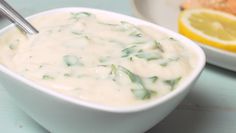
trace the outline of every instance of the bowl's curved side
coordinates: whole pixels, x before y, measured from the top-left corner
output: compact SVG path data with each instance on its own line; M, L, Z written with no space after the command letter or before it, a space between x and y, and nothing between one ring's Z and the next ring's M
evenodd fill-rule
M52 132L60 133L64 133L70 131L70 133L86 132L93 133L142 133L149 129L159 122L171 112L182 100L186 95L191 87L189 85L187 90L186 88L182 93L175 97L150 109L138 112L127 113L109 112L96 110L82 106L73 104L73 103L64 100L57 97L53 97L49 94L47 94L17 80L1 72L0 73L0 77L1 81L6 81L2 83L3 85L14 99L19 107L35 120L41 125L47 129Z

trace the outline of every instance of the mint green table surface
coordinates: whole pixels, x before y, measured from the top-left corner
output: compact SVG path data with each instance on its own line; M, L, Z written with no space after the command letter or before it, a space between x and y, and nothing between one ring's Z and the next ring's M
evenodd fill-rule
M211 65L207 65L195 86L183 102L165 119L147 132L148 133L236 133L236 72L224 70ZM77 6L90 7L104 9L129 15L132 15L131 5L129 0L6 0L24 16L28 16L35 13L53 8L66 7L79 7ZM4 88L0 84L0 133L48 133L48 131L36 123L16 106ZM2 18L0 18L0 26L2 27L8 24L8 22Z

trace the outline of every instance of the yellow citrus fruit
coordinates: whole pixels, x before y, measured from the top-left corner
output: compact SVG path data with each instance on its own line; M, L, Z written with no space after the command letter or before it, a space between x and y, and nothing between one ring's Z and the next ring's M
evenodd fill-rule
M184 11L181 12L179 16L178 23L179 32L185 36L200 43L209 45L218 48L233 52L236 52L236 16L226 13L219 11L207 9L202 9L198 8L200 9L188 9Z

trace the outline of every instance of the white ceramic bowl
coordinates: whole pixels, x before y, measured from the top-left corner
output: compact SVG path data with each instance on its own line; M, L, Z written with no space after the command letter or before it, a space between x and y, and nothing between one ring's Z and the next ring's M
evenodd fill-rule
M0 81L21 108L30 116L45 128L54 133L79 133L77 132L86 133L140 133L144 132L156 124L160 121L175 108L186 95L193 84L200 74L205 64L205 56L201 48L188 39L178 34L148 22L134 18L119 14L100 10L84 8L63 8L48 11L32 16L33 17L54 12L73 11L84 11L98 14L102 14L112 18L117 18L136 24L146 25L168 34L182 42L187 47L191 48L197 56L197 63L196 67L186 80L181 84L172 92L161 98L145 104L137 106L122 108L116 108L104 106L77 100L63 95L46 88L40 86L24 78L1 65L0 66ZM0 35L13 26L11 25L0 31Z

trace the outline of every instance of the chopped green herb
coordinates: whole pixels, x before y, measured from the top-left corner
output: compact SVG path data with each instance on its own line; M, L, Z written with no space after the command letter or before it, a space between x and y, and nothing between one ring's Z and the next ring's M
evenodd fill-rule
M154 44L154 48L155 48L159 49L163 54L164 50L161 44L159 43L161 42L157 42L155 39Z
M169 40L176 41L177 41L175 38L171 37L169 37Z
M177 84L178 84L182 77L178 77L178 78L167 80L164 81L164 83L165 83L171 87L171 90L173 90Z
M80 12L76 13L71 13L71 18L75 20L76 21L77 21L81 18L84 17L88 17L92 15L91 13L85 12Z
M134 83L135 87L136 88L131 90L135 96L136 98L144 100L145 99L150 99L151 97L154 93L154 91L150 90L149 90L145 87L141 78L141 77L133 73L127 69L121 66L118 66L119 70L120 70L126 74L128 76L132 83Z
M134 25L124 21L119 22L121 23L121 31L129 32L128 33L128 35L131 36L138 37L142 37L143 35L143 34L139 28Z
M120 45L121 46L125 45L123 42L113 39L109 40L108 41L108 42Z
M72 31L71 33L80 37L82 37L88 40L90 40L90 38L86 35L80 32L78 32Z
M17 39L15 40L11 43L9 45L9 49L14 50L18 47L20 41L21 40Z
M65 55L64 57L63 55L63 60L64 62L68 67L76 65L83 65L79 62L79 58L73 55Z
M161 65L159 66L166 67L168 64L168 62L164 62L159 64Z
M79 35L80 36L84 34L80 32L78 32L72 31L71 33L75 35Z
M118 66L119 69L126 74L127 74L130 79L133 83L142 84L143 84L141 78L137 75L133 73L124 67L120 66ZM145 89L143 85L140 85L141 89Z
M110 74L112 75L116 75L117 73L117 68L113 63L111 66L111 70Z
M71 77L72 75L68 73L65 73L64 76L67 77Z
M148 42L144 41L139 41L131 43L132 44L146 44Z
M124 21L120 21L121 25L124 30L131 30L129 29L134 28L134 25L133 25L128 22Z
M88 76L84 74L80 74L80 75L75 76L78 78L80 78L86 77Z
M117 24L107 23L103 22L97 22L100 24L110 26L120 26Z
M139 31L136 30L132 32L128 35L138 37L142 37L144 35Z
M137 52L140 53L144 51L141 49Z
M143 46L145 45L134 45L133 46L126 48L122 50L122 55L123 53L122 57L130 57L132 54L132 57L135 57L145 59L148 61L161 59L162 58L161 54L157 51L151 50L153 51L148 52L143 50L142 47ZM141 42L139 43L142 44L142 43L146 45L146 44L147 43L147 45L154 45L152 44L156 45L154 47L159 49L162 53L164 51L161 45L156 41L152 42L153 43L148 42ZM136 43L138 44L138 42ZM132 61L131 59L130 61Z
M136 48L135 44L134 46L129 47L122 50L123 55L121 56L123 57L127 57L131 55L131 54L135 52Z
M175 57L177 58L169 58L165 61L159 64L163 67L165 67L170 63L174 61L178 61L179 59L179 57Z
M108 65L98 65L98 67L108 67Z
M100 57L99 60L100 63L104 63L108 61L110 58L110 56L106 56L104 57Z
M155 95L157 93L155 91L143 89L131 89L132 93L139 99L144 99L142 100L146 99L150 99L152 95Z
M129 23L130 22L122 21L120 22L121 24L119 28L121 29L119 29L120 31L128 33L130 36L140 37L144 36L143 35L140 29L134 25Z
M106 59L102 58L100 58L99 61L101 63L103 63L107 61Z
M161 55L160 55L157 53L149 53L141 52L135 55L135 56L139 58L146 59L147 61L156 60L162 58Z
M88 40L92 40L86 35L84 35L84 38Z
M129 57L129 60L132 61L133 61L133 57Z
M147 78L150 79L152 83L155 83L159 78L157 76L154 76Z
M42 79L47 80L53 80L55 78L49 75L44 75L43 74Z
M12 50L16 49L16 45L12 44L11 45L10 43L9 48Z

